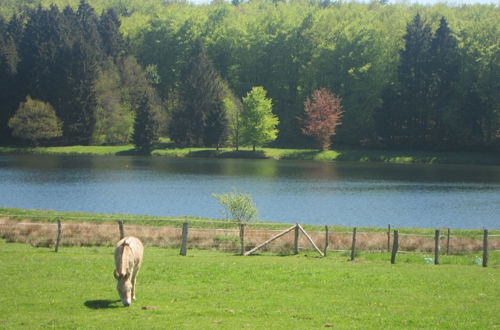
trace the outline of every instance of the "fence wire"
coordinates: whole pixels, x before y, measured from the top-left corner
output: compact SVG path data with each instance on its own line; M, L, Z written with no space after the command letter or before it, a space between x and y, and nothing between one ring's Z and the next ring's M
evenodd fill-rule
M62 235L61 246L113 246L118 241L120 233L116 222L98 223L79 223L70 221L62 223ZM21 242L42 247L52 247L56 244L57 230L57 223L19 221L2 219L0 223L0 237L10 242ZM239 227L235 223L229 228L189 228L188 240L187 244L188 248L219 250L229 252L239 253L241 248ZM181 226L149 225L138 225L125 223L125 235L131 235L139 237L145 245L164 247L180 247L182 235ZM440 248L442 253L457 254L481 252L483 247L483 237L479 235L469 236L450 235L449 242L446 235L441 235ZM327 238L324 231L307 231L321 252L328 243L328 251L350 251L352 247L352 232L337 232L330 230ZM393 238L391 234L389 243L387 232L357 232L356 241L356 250L370 252L388 252L392 246ZM399 234L399 252L420 252L429 253L433 251L435 246L434 235L410 234ZM254 225L245 227L244 243L245 251L249 250L283 231L282 230L268 229L258 229ZM294 250L294 232L292 231L262 248L262 252L270 252L282 255L292 254ZM489 246L490 252L500 250L500 235L489 235ZM313 250L312 244L300 233L298 245L300 250Z

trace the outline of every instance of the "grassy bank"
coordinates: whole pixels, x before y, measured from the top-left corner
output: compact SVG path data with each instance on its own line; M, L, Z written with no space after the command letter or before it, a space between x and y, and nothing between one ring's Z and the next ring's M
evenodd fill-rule
M379 162L408 164L412 163L431 164L466 164L489 165L500 165L500 153L462 152L435 152L413 151L379 150L357 150L353 149L322 151L311 149L294 149L260 148L253 152L247 148L243 148L239 151L229 148L222 148L218 150L211 148L170 148L167 142L152 151L151 155L175 158L190 157L233 158L268 159L308 160L327 161ZM23 148L7 147L0 147L0 154L16 153L23 154L83 155L137 155L136 151L132 145L125 145L121 146L78 146Z
M190 227L205 229L215 228L224 229L238 229L238 223L220 219L212 219L188 216L180 217L170 217L143 215L127 214L105 214L81 212L70 212L50 210L10 208L6 207L0 207L0 218L8 218L16 220L28 220L34 222L55 222L59 220L70 222L81 222L102 223L122 221L126 224L134 225L171 226L181 227L183 222L189 222ZM289 223L267 222L255 222L246 224L248 228L270 230L283 230L288 228L293 224ZM435 235L435 228L396 228L392 225L392 229L398 229L401 234ZM475 229L453 229L453 235L465 237L470 237L479 235L483 232L481 228ZM388 228L376 227L358 227L358 232L367 232L386 233ZM348 232L352 230L352 226L329 225L329 230L339 232ZM303 225L303 228L314 231L324 231L324 225ZM500 235L500 228L489 228L490 235Z
M238 223L228 221L187 217L179 218L168 218L147 216L98 214L0 208L0 237L9 242L19 242L38 247L54 247L56 243L57 229L56 220L62 220L62 247L79 246L112 246L119 237L118 220L123 221L125 234L139 237L146 245L167 248L178 248L181 243L181 228L184 221L189 223L188 248L215 250L236 253L240 251L240 229ZM473 263L476 258L481 258L483 246L483 233L482 229L468 230L452 229L447 240L447 229L441 229L441 246L442 254L446 254L446 262ZM352 247L352 228L344 226L329 226L328 236L323 226L305 225L305 229L322 252L327 246L329 252L340 252L349 254ZM424 253L431 258L434 252L434 229L414 228L398 228L400 234L399 249L401 253ZM388 241L387 228L359 227L357 231L356 254L360 254L387 251ZM292 224L256 222L245 226L244 242L246 252L286 229L290 228ZM294 235L293 231L264 247L264 252L276 255L293 255ZM500 229L489 229L489 251L500 250ZM299 248L303 251L312 251L312 246L304 235L299 235ZM490 257L490 266L500 265L500 253ZM464 261L449 259L452 255L465 257ZM391 243L394 238L391 231ZM422 257L419 262L425 262Z
M118 299L112 274L113 266L112 247L66 248L55 254L50 250L0 240L0 282L5 289L0 296L0 327L6 329L25 328L88 328L109 329L113 328L212 329L318 329L327 326L343 329L418 328L491 329L500 325L498 310L500 303L497 287L500 276L500 268L484 268L474 265L432 265L401 262L395 266L375 255L370 255L356 263L347 262L343 255L331 255L325 258L317 258L312 254L302 254L285 258L273 256L242 257L219 252L190 250L190 257L179 256L177 249L146 247L143 267L138 277L137 301L129 308L122 307Z

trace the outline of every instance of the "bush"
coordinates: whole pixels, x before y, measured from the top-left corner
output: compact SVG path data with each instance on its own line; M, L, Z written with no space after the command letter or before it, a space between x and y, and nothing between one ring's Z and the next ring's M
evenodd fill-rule
M234 191L230 193L220 194L211 194L217 201L221 205L225 208L225 212L226 218L231 219L238 222L243 222L258 221L258 212L256 206L251 199L251 197L249 194L239 193Z
M14 115L9 121L8 125L12 130L12 135L21 139L30 141L32 145L37 146L40 140L46 140L63 135L62 134L62 122L57 116L55 111L52 106L48 103L43 102L39 100L34 100L29 96L27 96L26 101L21 103L19 108Z

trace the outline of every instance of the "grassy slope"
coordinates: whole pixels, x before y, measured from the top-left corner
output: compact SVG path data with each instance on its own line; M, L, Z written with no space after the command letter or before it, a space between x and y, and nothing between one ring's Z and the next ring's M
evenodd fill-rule
M174 250L146 247L144 266L138 278L138 301L129 308L123 308L117 301L113 276L112 248L64 248L57 254L48 250L20 244L7 244L0 240L0 282L3 289L0 298L0 328L33 328L37 327L82 328L240 329L308 329L323 328L327 322L338 328L485 328L500 327L498 283L500 279L500 268L484 268L472 265L442 265L438 266L403 262L393 265L375 258L359 263L346 262L346 258L338 255L320 259L311 254L285 257L266 256L244 257L209 251L189 251L189 257L182 257ZM154 306L144 311L141 306Z
M386 150L333 150L322 152L312 149L289 149L263 148L253 152L244 148L237 152L230 148L222 148L218 151L212 148L165 148L169 144L163 143L161 148L153 150L152 155L168 157L188 157L253 158L289 159L302 160L341 161L359 161L364 162L369 161L399 163L420 163L431 164L435 163L466 164L500 165L500 153L451 152L396 151ZM0 147L0 153L62 154L97 155L134 155L135 151L132 145L122 146L79 146L24 148Z

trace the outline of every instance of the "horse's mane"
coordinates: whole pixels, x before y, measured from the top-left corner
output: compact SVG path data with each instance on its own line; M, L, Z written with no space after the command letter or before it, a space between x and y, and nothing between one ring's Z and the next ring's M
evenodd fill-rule
M127 275L129 272L129 261L133 256L132 250L128 242L124 242L121 246L121 252L118 270L120 275L123 276Z

